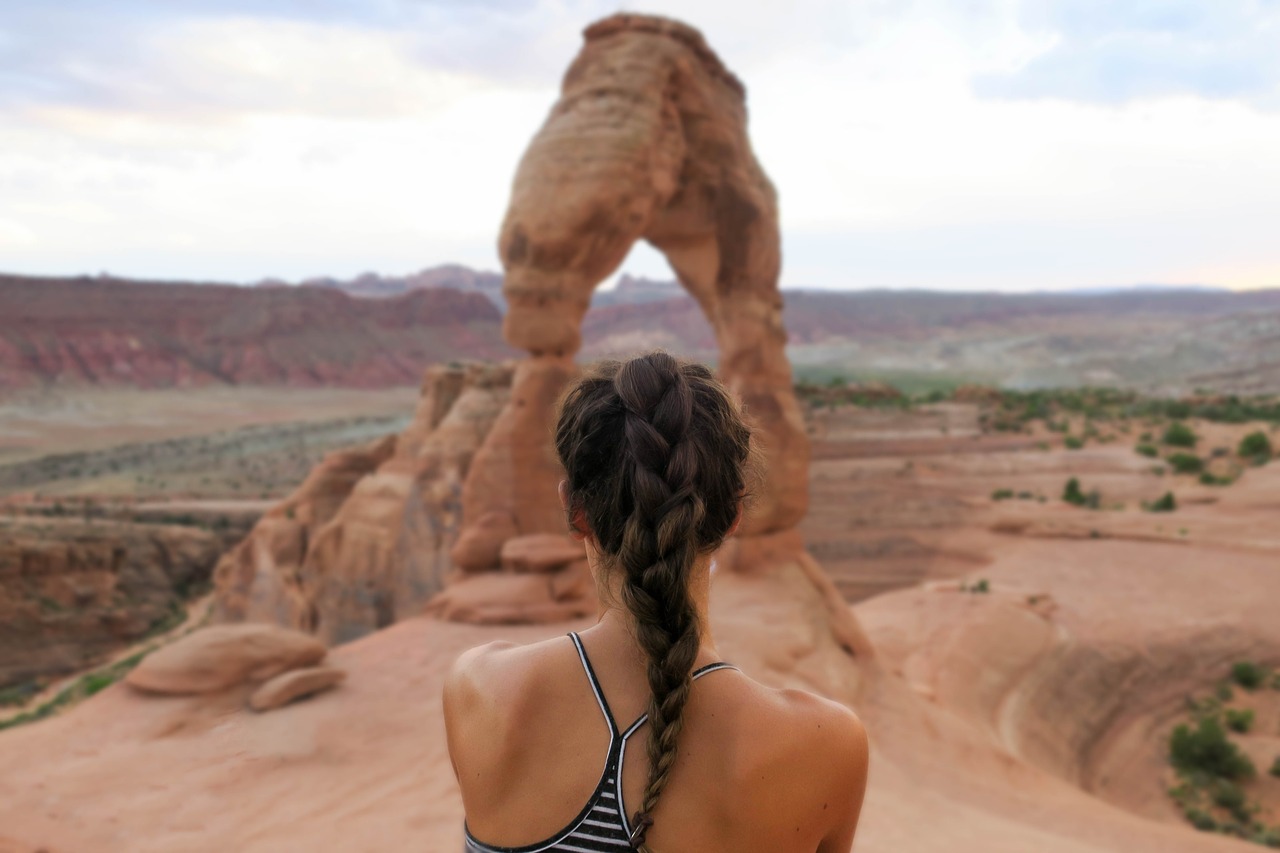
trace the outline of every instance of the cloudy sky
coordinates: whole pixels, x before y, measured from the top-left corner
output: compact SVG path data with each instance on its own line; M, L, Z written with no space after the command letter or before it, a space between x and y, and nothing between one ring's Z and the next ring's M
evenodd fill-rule
M619 9L673 15L696 25L747 85L753 145L781 193L785 286L1032 290L1156 283L1207 283L1243 289L1280 283L1280 0L784 0L655 0L642 6L585 0L121 0L0 0L0 271L241 281L413 270L447 261L497 269L495 238L516 161L555 98L560 76L580 44L582 26ZM623 269L654 276L669 275L659 254L638 246Z

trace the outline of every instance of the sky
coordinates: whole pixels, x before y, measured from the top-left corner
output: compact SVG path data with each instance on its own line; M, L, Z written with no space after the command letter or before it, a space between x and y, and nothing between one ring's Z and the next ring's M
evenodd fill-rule
M0 0L0 271L244 282L413 271L449 261L498 270L496 238L518 157L556 99L561 75L579 48L584 25L621 9L671 15L696 26L747 86L752 145L780 195L784 286L1024 291L1162 284L1205 284L1245 289L1280 283L1280 0L786 0L655 0L642 6L590 0L69 0ZM642 244L621 268L634 274L670 278L662 256Z

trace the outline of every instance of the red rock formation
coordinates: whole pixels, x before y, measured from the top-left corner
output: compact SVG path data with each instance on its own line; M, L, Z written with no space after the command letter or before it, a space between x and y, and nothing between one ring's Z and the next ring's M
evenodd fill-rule
M126 676L126 681L131 687L149 693L176 695L215 693L249 682L268 681L290 671L318 664L328 653L325 645L309 635L268 625L219 625L198 630L150 654Z
M567 73L559 102L530 144L519 167L499 242L506 274L504 334L509 342L531 354L518 368L510 402L476 459L463 490L464 520L468 527L453 557L465 569L493 566L494 544L483 539L503 529L493 519L510 519L518 535L559 531L564 525L553 496L559 472L550 452L550 412L555 399L574 372L571 358L580 348L583 319L595 287L619 265L639 238L661 249L714 328L722 379L744 400L767 461L767 476L744 528L746 536L784 530L797 524L807 508L808 442L792 388L778 288L779 238L775 192L752 152L747 135L744 88L712 52L698 32L678 22L647 16L617 15L588 27L585 46Z
M151 387L230 383L305 386L344 385L373 388L414 383L428 363L454 357L495 358L508 352L499 337L497 308L483 295L446 289L416 290L388 300L357 299L331 289L149 283L94 279L44 279L0 275L0 390L56 383Z
M89 523L61 519L13 521L0 525L0 688L82 669L133 643L181 613L187 590L206 581L225 544L218 535L199 528L119 523L100 519Z
M453 363L428 369L414 420L400 436L390 436L371 446L330 456L290 498L267 513L247 538L220 562L216 574L219 615L224 620L266 621L314 632L332 642L344 642L417 612L442 587L450 566L448 554L458 530L462 483L478 448L507 399L511 378L510 366Z

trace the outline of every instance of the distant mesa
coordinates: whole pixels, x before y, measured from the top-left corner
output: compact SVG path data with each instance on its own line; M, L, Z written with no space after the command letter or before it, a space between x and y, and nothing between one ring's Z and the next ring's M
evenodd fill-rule
M483 294L438 287L418 289L385 299L358 299L338 290L318 287L247 287L81 278L43 278L0 275L0 391L51 386L93 386L150 388L213 385L343 386L376 388L418 384L426 365L459 357L496 359L512 354L500 337L500 313Z

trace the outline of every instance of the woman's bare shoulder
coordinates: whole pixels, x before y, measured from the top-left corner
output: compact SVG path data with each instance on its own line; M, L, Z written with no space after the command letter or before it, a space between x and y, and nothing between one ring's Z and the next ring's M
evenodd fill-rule
M865 728L855 712L844 704L803 690L773 688L751 681L758 700L749 704L741 722L744 728L757 732L775 732L772 737L750 739L759 752L755 759L764 763L798 767L809 765L820 769L819 775L829 776L834 784L845 785L865 777L868 760L869 744Z
M506 709L508 715L512 706L520 697L541 680L537 676L543 665L563 657L568 651L565 638L558 637L530 644L519 644L506 641L494 641L474 647L462 653L454 662L445 678L443 696L447 716L453 710L469 714L487 707Z

